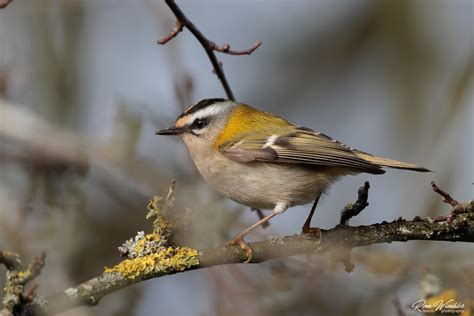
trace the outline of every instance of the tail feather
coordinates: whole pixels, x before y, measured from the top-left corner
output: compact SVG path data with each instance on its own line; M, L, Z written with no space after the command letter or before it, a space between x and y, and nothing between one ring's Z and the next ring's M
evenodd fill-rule
M372 163L382 166L390 167L390 168L410 170L414 171L423 172L431 172L431 170L425 168L414 164L399 161L381 157L375 156L364 152L358 151L353 152L359 157Z

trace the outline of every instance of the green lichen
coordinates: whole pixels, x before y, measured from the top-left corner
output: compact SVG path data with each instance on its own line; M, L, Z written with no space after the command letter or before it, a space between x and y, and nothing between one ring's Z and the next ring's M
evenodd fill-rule
M118 273L130 279L133 279L141 277L145 278L152 275L161 274L167 274L186 270L198 265L199 263L198 251L191 248L174 246L169 239L171 235L173 226L165 217L174 202L174 184L173 182L166 198L155 196L151 199L147 206L148 210L146 217L148 219L153 218L153 232L149 234L142 232L138 232L136 236L126 241L119 249L128 258L111 268L105 268L105 273Z

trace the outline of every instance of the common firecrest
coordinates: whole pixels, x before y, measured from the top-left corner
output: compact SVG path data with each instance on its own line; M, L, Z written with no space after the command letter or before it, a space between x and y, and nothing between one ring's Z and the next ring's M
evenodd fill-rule
M200 101L183 112L177 119L174 126L156 132L157 135L177 135L183 140L199 172L208 184L218 192L238 203L257 209L272 209L273 212L235 236L231 243L240 244L251 260L251 250L242 238L259 226L266 223L273 217L284 212L290 207L309 203L326 191L331 184L342 176L362 173L381 174L385 172L381 167L386 167L424 172L428 169L412 164L375 156L359 150L353 149L326 135L304 127L299 127L277 116L231 100L213 98ZM310 216L302 230L309 230Z

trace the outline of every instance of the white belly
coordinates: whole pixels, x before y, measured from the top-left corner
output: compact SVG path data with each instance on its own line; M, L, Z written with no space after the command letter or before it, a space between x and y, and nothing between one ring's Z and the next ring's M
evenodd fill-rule
M306 204L313 201L317 195L325 191L331 183L335 181L339 175L346 174L340 170L333 176L327 176L327 167L315 167L299 166L295 164L253 162L249 163L239 163L230 160L217 153L203 157L193 157L197 168L208 184L221 194L239 203L253 208L266 209L273 209L278 202L285 202L292 206Z

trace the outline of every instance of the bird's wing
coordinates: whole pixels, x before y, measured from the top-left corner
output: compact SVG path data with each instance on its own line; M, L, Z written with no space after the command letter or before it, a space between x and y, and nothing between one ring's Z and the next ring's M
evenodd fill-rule
M378 174L385 173L380 165L372 163L356 155L351 148L321 133L317 133L309 129L303 128L296 128L298 129L276 134L262 133L250 136L247 134L240 135L233 140L223 144L219 148L220 152L227 157L232 160L243 163L258 161L263 161L277 163L293 163L313 165L343 167L369 173Z

